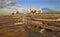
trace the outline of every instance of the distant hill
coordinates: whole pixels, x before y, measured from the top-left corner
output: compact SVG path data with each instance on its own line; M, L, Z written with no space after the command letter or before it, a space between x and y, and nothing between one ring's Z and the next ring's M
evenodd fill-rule
M48 8L42 8L43 13L60 13L60 11L53 10Z

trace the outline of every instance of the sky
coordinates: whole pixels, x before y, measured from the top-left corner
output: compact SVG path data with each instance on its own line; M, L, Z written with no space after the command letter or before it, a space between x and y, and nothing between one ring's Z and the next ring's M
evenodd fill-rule
M59 4L60 0L20 0L17 2L20 2L22 6L22 7L26 8L30 6L33 7L37 7L48 8L59 8L60 5Z
M60 10L60 0L17 0L17 3L18 1L20 5L21 3L21 7L26 9L27 8L31 7L36 8L37 7L46 8L50 8Z
M56 10L59 10L60 12L60 0L0 0L0 11L4 10L7 11L8 10L13 11L11 10L15 11L14 10L27 9L30 7L35 8L48 8ZM3 5L2 6L2 4L3 4Z

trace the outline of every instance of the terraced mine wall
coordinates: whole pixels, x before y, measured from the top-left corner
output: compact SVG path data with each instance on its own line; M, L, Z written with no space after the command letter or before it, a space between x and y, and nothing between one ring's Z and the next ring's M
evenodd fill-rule
M26 17L27 21L27 27L31 30L35 32L38 32L42 34L42 37L53 37L55 34L55 37L60 37L60 23L59 18L60 20L60 14L37 14L33 13L35 14L29 14L26 16L27 18ZM42 33L40 32L43 28L44 30Z
M60 37L60 23L59 18L60 20L60 14L39 14L33 13L29 13L27 14L22 14L8 15L0 15L0 37L55 37L53 36L57 37ZM43 19L44 19L44 20L43 21ZM47 19L47 20L46 21L46 19ZM50 21L49 22L49 20L50 20ZM56 21L57 20L59 21Z
M24 28L24 22L23 18L24 20L24 15L23 14L21 15L0 15L0 37L27 37L28 35Z

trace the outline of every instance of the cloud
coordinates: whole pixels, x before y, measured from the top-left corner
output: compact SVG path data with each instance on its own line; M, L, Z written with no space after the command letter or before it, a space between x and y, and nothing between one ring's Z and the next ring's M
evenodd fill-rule
M10 6L20 6L20 4L16 1L9 1L7 5Z
M8 1L6 0L0 0L0 13L2 13L9 12L10 10L10 12L18 9L18 6L21 6L18 2L17 0Z
M13 7L18 8L16 7L21 6L18 2L17 0L10 1L4 0L0 0L0 8L9 8Z
M21 6L18 2L17 0L12 0L14 1L8 1L7 6L7 8L13 9L17 9L18 6Z
M0 8L6 8L6 7L7 3L6 5L7 0L0 0Z

